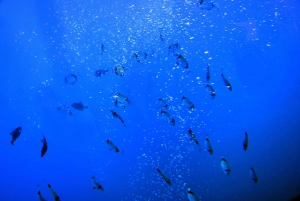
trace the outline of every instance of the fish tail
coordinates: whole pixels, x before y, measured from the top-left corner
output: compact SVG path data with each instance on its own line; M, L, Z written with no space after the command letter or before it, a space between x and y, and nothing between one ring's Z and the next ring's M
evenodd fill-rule
M14 141L12 139L10 143L13 145L14 145Z

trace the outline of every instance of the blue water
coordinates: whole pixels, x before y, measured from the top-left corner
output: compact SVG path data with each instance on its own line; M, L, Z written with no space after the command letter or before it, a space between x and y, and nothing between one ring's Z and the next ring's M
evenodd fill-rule
M187 200L188 186L203 201L226 200L235 201L268 200L276 201L289 200L300 194L300 134L299 130L300 108L300 58L300 2L295 0L289 1L258 1L214 0L215 7L210 10L202 9L192 0L98 1L12 1L2 0L0 4L0 92L1 96L0 179L0 200L8 201L25 200L39 200L36 185L40 185L41 195L48 200L54 199L46 183L50 184L62 200ZM173 43L181 44L178 52L186 58L189 64L188 70L176 65L176 59L167 49ZM161 117L157 98L162 98L170 105L167 111L175 120L175 127ZM211 75L210 83L217 92L214 100L206 90L206 65L210 65ZM131 102L124 108L115 106L114 93L123 93ZM220 164L222 156L228 161L232 172L225 176ZM195 105L194 112L185 108L181 101L182 96L189 98ZM21 134L12 146L10 133L19 126L23 127ZM135 51L147 53L147 58L140 63L131 57ZM48 151L41 159L42 132L47 139ZM211 156L203 146L207 135L215 152ZM122 77L115 74L113 69L117 65L123 65L127 70ZM115 154L106 143L107 138L113 141L121 152ZM187 128L192 129L199 141L199 146L189 139ZM102 186L105 191L93 190L92 175ZM221 76L222 71L234 89L230 92L225 86ZM247 151L242 150L245 130L249 136L249 146ZM249 174L250 167L254 168L258 177L258 184L253 182ZM74 109L71 104L81 102L89 108L82 111ZM65 77L70 74L76 75L77 79L74 84L65 83ZM172 185L168 185L158 173L157 167L170 179ZM115 110L125 122L126 128L119 119L113 117L109 110ZM63 105L70 109L72 116L56 108ZM100 77L93 76L98 69L109 69Z

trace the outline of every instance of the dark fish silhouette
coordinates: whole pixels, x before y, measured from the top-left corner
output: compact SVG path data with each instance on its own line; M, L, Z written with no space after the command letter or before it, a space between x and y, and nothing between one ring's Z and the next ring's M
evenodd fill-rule
M112 150L116 152L117 153L121 151L117 148L117 147L111 140L107 139L106 142L110 148L110 152ZM123 154L121 155L124 155L124 151L120 152Z
M100 47L100 54L102 54L106 52L106 51L103 44L101 44Z
M76 83L77 79L77 76L73 74L70 74L66 76L65 79L65 83L70 84L72 85Z
M248 134L245 130L245 137L243 143L243 148L245 152L248 148Z
M147 55L148 57L147 53L143 52L137 52L133 53L131 58L137 59L135 60L140 63L144 61L145 59L146 61Z
M46 198L45 200L41 194L40 189L38 184L37 188L38 186L38 196L40 201L46 201Z
M194 141L197 145L199 145L199 141L198 141L196 136L191 129L188 129L188 133L190 137L190 140Z
M227 177L231 172L231 170L229 164L225 159L226 158L221 158L221 162L219 163L221 163L221 167L225 175L226 173Z
M51 193L53 196L55 200L56 201L60 201L60 198L59 197L50 184L47 184L48 188L50 189ZM46 181L45 180L45 182L46 182Z
M94 74L94 76L99 77L105 75L108 71L108 69L98 69L100 70L96 70Z
M187 188L188 193L187 191L187 193L188 201L199 201L199 200L195 194L191 191L191 188Z
M46 139L44 135L43 134L43 139L41 141L43 144L41 151L41 157L43 157L47 151L48 148Z
M195 108L194 104L187 98L184 96L182 98L182 105L183 105L187 108L191 110L194 110Z
M177 53L178 54L175 54L176 61L176 65L177 65L185 69L188 69L189 67L189 65L186 59L181 55Z
M115 104L118 108L119 107L125 108L126 105L130 104L130 100L124 95L120 93L114 93L116 94L112 97L116 98Z
M180 45L178 43L174 43L170 45L169 45L168 49L168 53L172 52L174 55L176 52L177 51L180 49Z
M162 173L160 169L157 168L157 172L161 175L166 182L167 184L171 185L171 182L169 178Z
M164 99L160 98L159 98L157 102L159 105L158 109L159 107L160 109L163 108L168 109L168 105Z
M93 189L95 189L103 191L104 190L102 186L97 182L94 176L92 176L92 181L94 185Z
M83 102L78 102L80 103L74 103L71 105L74 109L82 111L85 109L88 109L88 106L85 106L81 103Z
M175 126L175 120L170 114L163 110L162 109L160 113L163 118L169 122L167 123L171 123L172 126Z
M210 80L210 76L211 78L210 73L210 67L211 66L207 65L206 77L206 81L209 82Z
M209 140L208 137L206 137L205 142L205 148L212 156L213 152L213 149Z
M113 117L117 118L118 119L123 123L124 127L126 127L124 120L121 118L121 116L114 111L112 110L109 111L112 113Z
M258 178L256 173L254 169L254 168L251 167L250 170L250 176L252 180L253 180L255 184L258 182Z
M14 145L14 143L19 136L20 136L22 129L20 125L19 127L18 127L13 131L9 134L12 136L12 139L10 143L13 145Z
M211 85L207 84L206 87L206 88L210 93L210 97L211 95L212 99L214 99L216 95L216 93L214 89Z
M116 75L123 76L124 76L126 71L127 71L126 67L119 65L117 65L114 69Z
M227 88L231 91L232 91L232 87L228 80L226 79L223 73L223 68L222 70L222 74L221 75L224 83Z

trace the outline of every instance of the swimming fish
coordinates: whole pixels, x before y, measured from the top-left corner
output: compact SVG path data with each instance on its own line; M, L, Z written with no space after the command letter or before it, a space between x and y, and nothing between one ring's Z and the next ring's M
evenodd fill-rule
M160 98L159 98L157 102L159 105L158 109L159 107L160 109L163 108L168 109L168 105L164 99Z
M167 123L171 123L172 126L175 126L175 120L170 114L163 110L162 109L160 113L163 118L169 122Z
M172 52L173 54L180 49L180 45L178 43L174 43L170 45L169 45L168 49L168 53Z
M105 51L106 53L106 51L103 44L101 44L100 47L100 54L103 54Z
M223 73L223 68L222 70L222 74L221 75L224 83L227 88L231 91L232 91L232 87L228 80L226 79Z
M207 65L206 77L206 81L209 82L210 80L210 76L211 78L210 73L210 67L211 66Z
M113 117L117 118L118 119L123 123L124 127L126 127L126 126L123 119L122 120L121 116L114 111L112 110L109 111L112 113Z
M146 60L147 56L148 56L147 53L143 52L136 52L132 54L131 58L135 58L137 62L141 63L142 61Z
M196 196L191 190L191 188L187 188L187 193L188 201L199 201L199 200Z
M255 184L258 182L258 178L256 173L254 169L254 168L251 167L250 170L250 176L252 180L253 180Z
M104 190L102 186L97 182L94 176L92 176L92 181L94 185L93 189L97 189L103 191Z
M171 185L171 183L170 179L161 172L160 169L157 168L157 172L161 175L166 182L167 184Z
M183 105L190 110L194 110L195 108L194 104L187 98L184 96L182 96L182 105Z
M243 143L243 148L245 152L248 148L248 134L245 130L245 137Z
M199 141L198 141L196 136L192 130L188 128L188 133L190 137L190 140L193 141L198 145L199 145Z
M114 69L116 75L123 76L124 76L126 71L127 71L126 67L119 65L117 65Z
M117 153L121 151L117 148L117 147L111 140L107 139L106 142L110 148L110 152L112 150L116 152ZM121 155L124 155L124 151L120 152L123 154Z
M51 192L55 200L56 201L60 201L60 199L56 192L54 191L50 184L47 184L47 185ZM45 181L46 183L46 180Z
M71 116L73 115L73 112L69 109L67 105L62 104L55 109L63 114Z
M47 151L48 148L46 139L44 135L43 134L43 139L41 140L43 144L41 151L41 157L43 157Z
M189 67L189 65L186 59L181 55L177 53L174 55L176 59L176 65L177 65L185 69L188 69Z
M40 190L39 185L37 186L38 190L38 196L40 201L46 201L46 198L45 200L41 194Z
M208 137L206 137L205 142L205 148L212 156L213 152L213 149L210 142Z
M76 83L77 79L77 76L73 74L70 74L66 76L65 79L65 83L70 84L72 85Z
M83 102L78 102L80 103L74 103L71 105L74 109L82 111L85 109L88 109L88 106L85 106L81 103Z
M230 167L228 163L225 159L226 158L222 158L221 161L221 167L223 171L226 175L229 175L231 171Z
M94 74L94 76L99 77L105 75L108 71L108 69L98 69L100 70L96 70Z
M211 92L210 93L211 98L212 96L212 99L214 99L216 95L216 91L214 89L211 85L207 84L206 87L207 91Z
M22 130L21 126L18 127L9 134L12 136L12 139L10 143L13 145L14 145L14 143L16 140L20 135Z
M114 93L116 94L112 97L116 98L115 104L118 108L119 107L125 108L126 105L130 104L130 100L124 95L120 93Z

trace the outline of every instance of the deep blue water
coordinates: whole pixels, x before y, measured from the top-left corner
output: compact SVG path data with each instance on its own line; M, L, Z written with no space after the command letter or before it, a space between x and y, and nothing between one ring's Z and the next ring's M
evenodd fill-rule
M210 10L201 9L196 1L172 0L159 1L155 0L135 1L108 0L104 1L13 1L1 0L0 5L0 91L1 97L0 175L0 200L8 201L23 200L38 200L37 184L46 200L54 200L45 182L50 184L62 200L187 200L188 186L202 201L227 200L232 201L251 200L274 201L289 200L300 194L300 134L299 130L300 108L300 56L300 2L295 0L289 1L228 1L212 1L217 6ZM188 71L176 65L176 58L167 48L174 43L181 45L178 53L184 56L190 65ZM170 107L166 110L175 120L175 127L163 119L157 101L162 97ZM123 93L131 102L124 108L115 106L114 93ZM209 84L217 91L214 100L206 89L206 65L210 65L211 78ZM220 164L222 156L228 161L232 172L225 176ZM147 58L140 63L131 57L133 52L147 52ZM192 112L182 105L182 96L189 98L196 107ZM11 132L19 126L23 127L20 136L11 146ZM42 132L47 139L48 149L45 156L41 158ZM114 69L115 65L123 65L127 70L122 77L115 74ZM92 175L102 185L104 191L93 190ZM112 152L106 142L108 138L120 149L119 153ZM89 108L82 111L75 110L71 104L81 102ZM204 146L206 137L210 140L214 152L211 156ZM258 183L254 183L249 174L250 166L254 168L258 177ZM250 138L247 151L242 150L245 130ZM232 92L225 87L221 76L222 71L232 86ZM200 144L190 141L187 128L192 129ZM77 77L74 84L65 83L65 77L71 73ZM170 179L172 185L168 185L158 173L157 167ZM115 110L125 122L126 128L119 119L113 117L109 110ZM95 70L109 69L101 78L94 76ZM68 108L72 115L56 110L63 105ZM105 51L101 51L102 44Z

